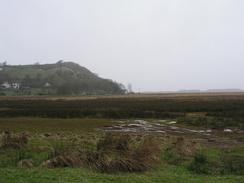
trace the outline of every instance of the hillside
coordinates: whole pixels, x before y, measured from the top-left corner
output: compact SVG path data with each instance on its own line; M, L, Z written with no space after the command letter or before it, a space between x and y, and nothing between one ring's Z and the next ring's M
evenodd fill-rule
M124 91L122 85L119 84L108 79L104 79L99 77L84 67L72 62L61 62L61 61L54 64L47 64L39 65L41 64L29 65L4 65L0 66L0 91L1 95L75 95L98 94L122 94Z

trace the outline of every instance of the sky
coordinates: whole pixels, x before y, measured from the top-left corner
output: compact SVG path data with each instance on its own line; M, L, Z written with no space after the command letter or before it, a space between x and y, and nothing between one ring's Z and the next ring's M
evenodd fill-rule
M211 89L240 88L244 90L244 0L88 0L0 0L0 62L6 61L13 65L38 63L54 63L60 60L76 62L102 77L109 78L125 85L131 83L134 91L168 91L186 89Z

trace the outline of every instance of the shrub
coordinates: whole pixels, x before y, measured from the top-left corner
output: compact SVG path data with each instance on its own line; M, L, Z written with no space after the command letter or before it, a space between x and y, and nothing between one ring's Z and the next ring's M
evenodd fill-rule
M216 175L230 173L234 173L230 171L228 171L230 167L228 166L230 165L224 163L223 158L219 157L219 158L212 160L214 159L210 159L204 154L199 152L195 154L194 158L189 167L189 169L195 172L195 173L202 174L207 174Z
M202 153L196 153L193 160L190 165L189 169L195 172L195 173L202 174L209 174L210 170L209 169L209 163L207 157L207 156Z

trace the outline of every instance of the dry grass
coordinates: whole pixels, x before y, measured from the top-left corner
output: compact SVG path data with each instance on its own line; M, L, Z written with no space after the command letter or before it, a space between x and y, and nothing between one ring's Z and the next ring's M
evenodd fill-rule
M194 141L186 140L186 139L182 137L178 137L178 138L168 145L169 146L165 149L164 154L165 159L168 163L177 165L178 164L182 163L186 158L191 157L194 155L197 149L197 145Z
M139 144L133 144L131 137L128 135L119 134L115 135L110 133L98 142L97 151L92 154L90 154L89 159L89 164L94 167L98 170L102 172L140 172L145 171L151 168L155 167L160 160L160 153L161 151L159 145L153 138L149 137L144 137Z
M160 162L160 158L161 150L158 142L152 137L141 137L139 141L134 140L139 139L129 135L123 134L117 134L107 133L104 137L99 140L94 150L81 149L83 147L73 147L71 151L71 149L56 147L54 146L55 151L60 152L55 154L55 155L42 163L42 167L52 168L61 167L80 167L84 166L88 167L93 168L101 172L106 172L110 173L115 172L140 172L145 171L156 166Z
M72 154L68 155L60 155L54 158L43 162L41 166L44 167L48 168L65 167L69 167L73 168L75 167L79 167L84 164L83 163L81 159L80 160L79 155L75 154Z
M8 148L21 149L26 147L28 142L28 135L25 133L19 134L21 135L13 134L12 133L8 131L4 131L1 140L1 148Z

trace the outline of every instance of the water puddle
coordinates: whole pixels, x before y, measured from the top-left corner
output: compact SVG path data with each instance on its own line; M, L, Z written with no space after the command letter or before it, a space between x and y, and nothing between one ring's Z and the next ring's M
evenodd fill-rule
M116 125L108 126L101 128L105 131L109 132L124 132L143 133L163 133L161 134L168 133L173 133L186 134L188 133L210 135L212 131L213 130L207 129L209 130L197 130L179 127L175 126L178 123L175 121L160 120L152 122L151 122L144 120L127 120L123 121L117 121L117 123Z

